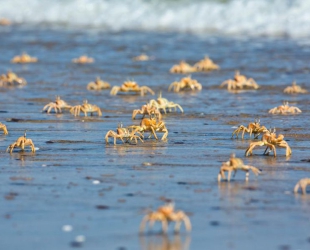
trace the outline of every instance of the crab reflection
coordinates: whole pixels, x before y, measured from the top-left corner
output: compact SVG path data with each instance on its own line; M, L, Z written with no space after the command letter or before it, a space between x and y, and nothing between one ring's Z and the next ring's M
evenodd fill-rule
M18 161L18 162L20 166L21 167L25 167L26 165L26 159L35 156L35 152L29 152L22 151L18 152L12 152L14 153L10 154L10 158L13 160L15 160L14 162ZM15 166L15 163L14 164Z
M141 235L140 238L140 245L142 250L185 250L189 249L190 245L191 239L189 235L187 235L182 238L182 235L178 235L180 234L170 236L163 234L153 234L151 235Z

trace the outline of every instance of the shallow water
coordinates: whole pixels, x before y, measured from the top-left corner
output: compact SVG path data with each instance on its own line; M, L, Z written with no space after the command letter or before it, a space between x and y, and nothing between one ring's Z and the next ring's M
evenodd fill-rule
M2 234L0 249L67 249L80 246L87 249L237 249L308 249L310 244L309 223L310 217L309 196L293 195L292 190L298 180L309 175L309 163L301 160L308 159L309 141L309 95L284 95L282 90L294 80L308 89L310 47L306 43L285 39L202 36L188 34L123 32L113 33L87 32L13 27L1 27L0 52L0 74L10 69L28 80L28 85L22 88L0 89L0 121L6 124L10 133L7 137L0 134L0 183L0 227ZM119 121L126 125L139 124L139 119L131 121L132 110L140 107L153 96L109 95L109 91L93 92L85 90L87 83L94 80L97 75L114 85L121 85L126 79L134 79L138 84L150 86L156 93L163 92L163 96L181 105L185 113L170 113L163 116L169 131L168 141L163 142L150 139L136 145L104 145L104 135L109 130L115 130ZM190 215L193 227L192 234L170 235L166 237L158 234L138 236L139 223L147 209L154 209L163 204L163 199L173 199L177 207ZM284 134L293 151L292 157L286 158L284 149L277 149L278 157L263 156L263 148L255 148L253 156L245 158L244 153L250 142L247 134L244 140L230 139L234 128L240 124L246 125L259 117L263 125L277 128L277 132ZM183 76L169 73L170 66L184 59L191 64L201 59L207 54L221 66L221 70L208 73L196 73L191 76L204 85L201 92L175 94L167 91L169 84ZM256 178L251 174L249 183L244 183L244 173L239 172L231 183L223 182L218 184L216 177L222 162L227 161L232 151L249 163L263 170L263 175ZM53 100L57 94L71 105L81 104L84 99L102 108L103 117L74 117L67 111L59 115L41 113L43 106ZM259 90L232 94L218 87L221 82L232 77L237 68L247 76L253 77L261 86ZM36 153L14 151L11 155L5 152L7 146L25 131L39 149ZM285 99L304 112L298 115L269 115L268 110L281 104ZM24 65L9 64L10 58L24 51L39 58L39 63ZM70 59L86 54L94 58L96 63L88 65L74 65ZM132 62L131 58L143 52L155 58L146 62ZM84 235L87 240L79 245L74 239L79 235ZM63 225L71 225L74 229L68 233L62 230Z

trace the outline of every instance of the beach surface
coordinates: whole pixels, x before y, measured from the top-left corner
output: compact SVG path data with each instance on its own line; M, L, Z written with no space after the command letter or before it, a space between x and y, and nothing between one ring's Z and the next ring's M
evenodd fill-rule
M119 249L275 249L279 250L310 249L310 195L293 194L293 187L300 178L309 177L309 94L289 95L283 93L283 89L294 81L310 91L309 71L310 44L307 39L293 39L285 37L268 37L234 36L154 31L108 31L35 27L14 25L0 28L0 74L12 70L28 81L25 87L0 88L0 121L7 126L10 135L4 136L0 131L0 229L2 233L0 249L46 249ZM131 119L132 109L137 109L151 99L156 99L160 91L165 98L181 105L185 113L173 112L162 115L169 132L167 141L148 139L136 145L118 143L105 145L104 137L108 130L116 130L117 124L121 122L126 126L140 123L140 116L135 121ZM268 128L275 127L278 133L282 133L292 149L292 155L286 158L284 149L277 148L277 157L263 155L265 147L257 147L251 157L244 157L245 152L251 141L247 133L243 139L231 139L231 133L241 124L246 125L258 118ZM181 235L174 235L172 226L167 237L159 233L161 225L156 225L152 234L139 235L139 225L146 212L164 204L166 199L173 199L177 208L189 214L193 227L192 232L187 234L183 228ZM203 85L201 92L168 93L169 84L187 75L169 74L169 69L182 59L192 64L202 59L206 54L222 67L218 71L194 73L190 75ZM149 86L156 92L155 96L147 95L143 96L126 94L110 96L109 90L97 91L86 91L86 84L98 77L117 87L127 80L134 80L141 86ZM40 112L46 104L54 101L57 95L72 105L80 105L85 99L101 108L103 116L74 117L67 109L60 114ZM262 175L255 177L251 172L249 182L245 182L245 173L239 171L230 183L216 181L221 164L228 160L231 153L243 159L245 163L262 169ZM224 81L233 77L235 70L255 79L262 88L233 94L218 86ZM28 149L22 153L17 149L11 154L5 152L6 148L26 131L37 149L35 155ZM300 108L303 113L294 115L270 115L267 110L282 105L283 100ZM38 63L22 65L9 63L11 59L24 51L39 59ZM83 65L73 64L70 60L85 54L94 58L95 63ZM142 53L152 56L152 60L143 62L133 62L131 58Z

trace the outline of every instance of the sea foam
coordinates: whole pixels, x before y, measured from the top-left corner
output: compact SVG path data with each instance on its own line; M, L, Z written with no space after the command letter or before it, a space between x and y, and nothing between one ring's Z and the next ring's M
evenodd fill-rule
M229 35L272 36L310 37L310 0L232 0L228 1L196 0L184 0L174 1L152 0L54 0L1 0L0 17L7 18L17 23L24 23L30 25L39 25L43 24L79 28L97 28L101 30L114 31L129 30L152 31L187 32L208 34L213 33Z

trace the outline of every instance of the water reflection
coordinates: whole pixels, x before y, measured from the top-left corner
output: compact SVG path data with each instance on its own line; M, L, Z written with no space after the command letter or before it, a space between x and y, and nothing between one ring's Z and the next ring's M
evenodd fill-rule
M31 152L19 151L21 152L12 153L10 154L10 158L13 160L19 161L18 162L20 166L21 167L25 167L26 165L26 159L27 157L31 157L35 156L35 152Z
M144 102L141 99L141 97L140 94L120 94L116 97L122 99L122 102L120 103L135 103L140 101ZM150 95L148 98L151 99ZM143 97L142 98L146 98L144 97Z
M165 142L157 141L153 139L145 139L147 140L143 143L139 142L135 145L134 142L128 143L123 144L121 141L117 141L117 145L114 145L112 140L109 142L110 144L106 146L105 150L107 153L111 153L113 154L116 152L118 156L123 157L121 156L134 155L139 155L139 156L143 155L143 156L152 158L159 154L164 154L166 150Z
M277 158L272 155L268 156L263 156L262 154L262 157L246 157L246 161L248 165L259 166L277 166L279 165L279 161L278 163Z
M182 240L181 235L177 234L170 236L169 236L165 234L157 234L155 235L141 235L140 238L140 245L142 250L185 250L189 249L191 238L189 235L184 236Z

